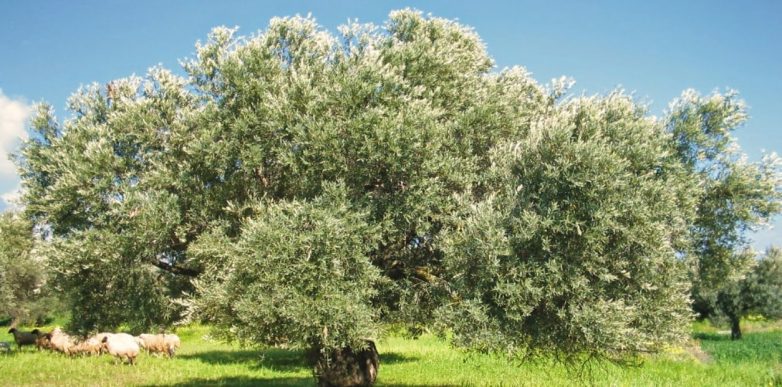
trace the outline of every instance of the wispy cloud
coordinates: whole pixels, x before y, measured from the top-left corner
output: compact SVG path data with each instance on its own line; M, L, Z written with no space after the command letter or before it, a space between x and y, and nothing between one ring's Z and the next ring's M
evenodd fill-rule
M8 209L13 210L23 208L19 202L21 195L21 184L17 184L14 188L4 193L0 194L0 210Z
M25 129L25 123L31 113L31 106L22 101L12 99L7 96L0 89L0 211L13 204L9 201L18 196L19 188L19 179L15 165L9 160L9 155L15 151L19 145L21 140L27 139L27 133Z
M779 246L782 241L781 235L782 231L782 217L777 216L769 227L757 231L751 234L753 248L760 253L772 245Z

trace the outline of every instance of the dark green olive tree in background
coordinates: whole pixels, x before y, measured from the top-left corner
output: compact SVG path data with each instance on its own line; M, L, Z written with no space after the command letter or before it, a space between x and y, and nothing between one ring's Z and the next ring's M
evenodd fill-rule
M17 213L11 211L0 214L0 320L10 320L11 326L19 324L41 324L62 310L61 305L53 295L45 262L38 253L32 224Z
M27 216L52 230L46 253L56 281L70 296L75 328L83 331L125 323L140 328L169 324L182 316L211 322L222 337L251 344L306 348L326 359L364 347L384 321L452 330L456 346L523 356L540 352L617 358L655 350L684 338L689 321L691 256L709 257L693 247L694 220L708 215L702 187L699 161L690 162L688 149L701 145L698 129L711 133L707 126L694 126L676 110L665 120L656 119L622 92L590 98L566 98L566 78L541 86L521 67L496 72L480 38L473 31L454 22L405 10L393 12L382 27L350 23L333 36L308 17L273 19L267 30L246 38L235 37L232 29L216 28L185 65L187 79L156 67L144 78L128 78L83 88L70 99L71 119L59 124L48 107L40 106L19 159ZM768 201L771 214L777 197L762 192L756 199ZM776 183L765 179L761 190L776 190ZM777 169L769 163L764 173L773 176Z
M732 339L740 339L742 335L740 320L750 314L759 314L767 318L776 319L782 317L782 252L777 248L769 248L761 258L751 264L749 269L743 278L724 284L716 297L714 317L727 319L730 324Z

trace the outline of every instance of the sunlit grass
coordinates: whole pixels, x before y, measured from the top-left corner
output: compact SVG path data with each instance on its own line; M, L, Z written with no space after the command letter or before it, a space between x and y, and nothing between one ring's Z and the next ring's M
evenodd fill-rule
M640 366L624 367L604 362L592 363L584 372L545 360L534 363L510 364L503 358L487 355L470 355L454 349L437 337L428 334L415 339L392 335L378 341L381 363L378 385L433 386L456 385L563 386L586 384L632 386L744 386L773 385L781 382L782 332L772 329L749 329L743 341L733 342L716 328L696 324L694 346L700 345L707 355L692 355L692 349L674 349L667 353L647 358ZM241 386L314 385L314 380L301 352L273 349L263 350L240 347L209 339L207 327L189 326L176 331L184 341L179 353L175 359L141 355L136 366L117 364L110 356L70 358L59 354L28 349L0 356L0 385L79 386L110 386L121 385L162 386L236 385ZM4 328L1 341L13 341Z

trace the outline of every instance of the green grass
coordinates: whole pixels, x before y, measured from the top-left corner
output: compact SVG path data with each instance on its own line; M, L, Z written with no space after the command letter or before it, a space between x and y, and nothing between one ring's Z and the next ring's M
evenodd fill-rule
M755 386L782 385L782 334L777 325L751 325L742 341L734 342L714 328L695 324L694 349L699 345L708 355L692 350L673 350L668 353L647 358L640 366L623 367L603 362L593 363L588 372L579 375L577 371L549 361L513 365L501 358L487 355L468 355L452 348L445 342L431 335L425 335L416 340L395 336L386 337L377 343L382 356L378 385L411 386L427 385L438 386L480 385L533 386L607 385L628 386ZM177 330L184 344L175 359L141 355L136 366L116 364L110 356L70 358L59 354L27 349L0 356L0 385L73 386L196 386L229 385L245 386L314 385L314 380L301 352L272 349L263 350L244 348L209 339L207 327L191 326ZM13 341L4 328L0 341Z

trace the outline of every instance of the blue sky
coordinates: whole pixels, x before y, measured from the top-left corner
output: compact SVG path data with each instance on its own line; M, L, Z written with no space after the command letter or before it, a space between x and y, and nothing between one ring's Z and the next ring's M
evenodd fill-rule
M349 18L382 24L390 10L411 7L472 26L484 40L498 67L525 65L541 83L565 74L576 79L575 92L605 93L618 86L635 93L637 99L651 103L651 113L660 115L670 101L688 87L706 94L716 89L736 88L749 105L750 121L735 133L751 161L760 159L762 149L782 153L782 97L782 1L578 1L441 1L419 2L374 1L293 1L281 2L239 1L26 1L0 1L0 157L14 147L13 137L23 134L23 120L31 103L44 100L54 105L60 117L64 116L65 99L81 85L138 74L159 63L168 68L178 69L178 60L192 56L196 40L204 40L210 28L221 25L239 26L241 35L264 29L271 17L310 13L323 25L332 31ZM0 211L8 206L4 201L19 182L0 161ZM775 229L755 234L757 248L782 241L782 221L777 220Z

